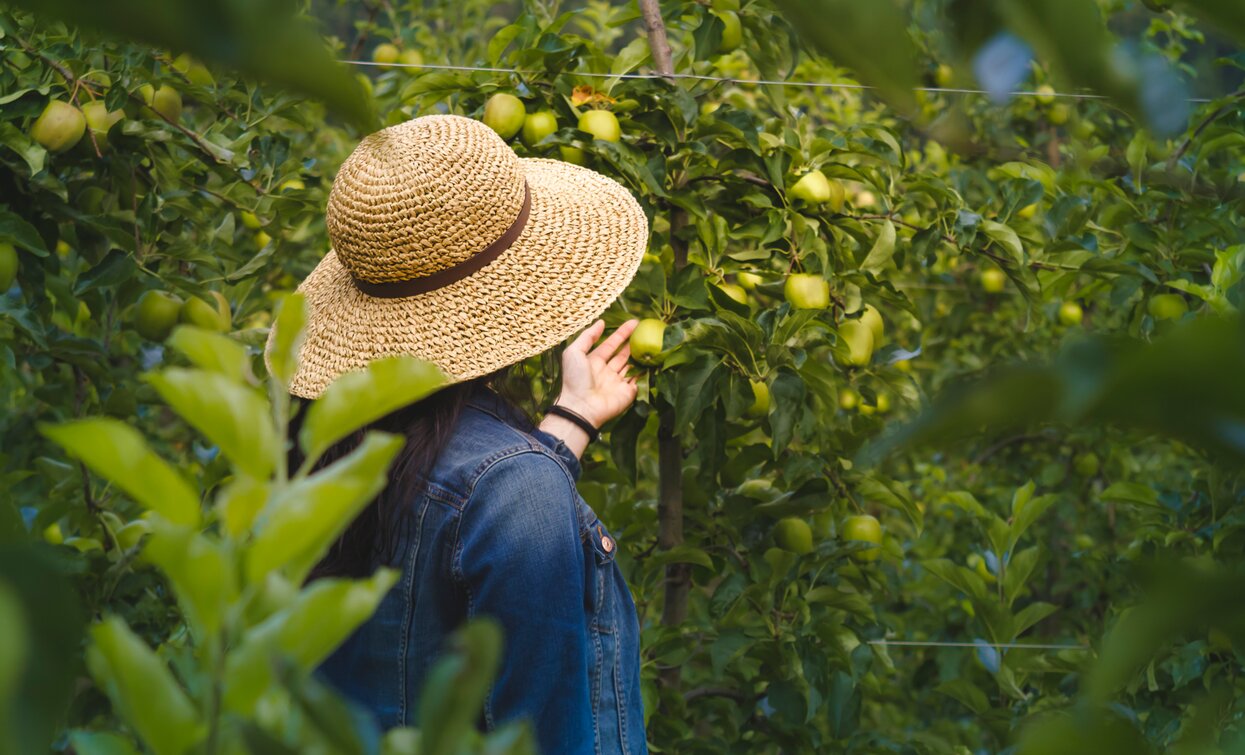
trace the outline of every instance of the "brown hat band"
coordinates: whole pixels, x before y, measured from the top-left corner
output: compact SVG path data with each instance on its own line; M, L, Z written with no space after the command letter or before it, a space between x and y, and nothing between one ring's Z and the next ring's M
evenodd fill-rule
M404 298L430 292L466 278L491 263L514 243L522 233L530 213L530 190L525 181L525 192L523 204L518 215L510 227L497 239L486 248L460 263L425 276L399 281L373 282L363 281L351 275L354 285L362 292L370 296L380 298Z

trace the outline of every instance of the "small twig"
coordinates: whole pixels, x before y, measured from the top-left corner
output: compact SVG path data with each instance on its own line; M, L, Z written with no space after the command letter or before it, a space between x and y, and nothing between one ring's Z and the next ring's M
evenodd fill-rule
M1172 170L1179 161L1186 153L1198 136L1214 121L1232 109L1235 100L1245 97L1245 88L1230 95L1228 101L1207 115L1172 154L1168 159L1166 165L1167 170Z
M707 686L693 689L684 694L685 701L689 703L697 699L708 697L718 697L730 699L740 703L744 703L750 701L750 696L743 693L737 690L725 687L719 687Z

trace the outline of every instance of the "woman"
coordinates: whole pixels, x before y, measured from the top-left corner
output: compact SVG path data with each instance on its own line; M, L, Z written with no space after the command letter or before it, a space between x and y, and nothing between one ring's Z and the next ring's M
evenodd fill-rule
M470 617L491 616L502 625L505 641L501 668L486 701L481 723L490 728L515 719L530 719L543 753L646 753L639 683L639 630L634 603L614 559L618 545L575 489L580 456L601 425L624 411L636 397L636 382L626 375L632 320L598 343L606 327L598 318L633 278L647 244L647 220L634 198L620 185L590 170L553 160L519 159L500 137L478 122L455 116L424 116L365 137L343 165L330 192L325 221L333 248L299 288L307 296L309 321L292 392L312 401L337 377L386 355L408 354L437 363L454 384L372 425L408 438L384 493L356 520L317 569L316 575L366 575L382 564L401 570L401 578L374 615L320 669L335 686L376 715L383 726L415 725L422 682L450 632ZM562 354L561 392L537 428L497 390L508 367L552 348L582 330ZM351 451L363 433L340 443L322 464Z

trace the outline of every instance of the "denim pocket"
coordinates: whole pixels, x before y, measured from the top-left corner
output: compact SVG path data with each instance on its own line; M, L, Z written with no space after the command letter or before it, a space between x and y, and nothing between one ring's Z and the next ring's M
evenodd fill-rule
M590 522L583 535L585 542L585 606L588 612L592 627L598 631L612 633L614 628L610 597L612 593L612 580L617 543L597 518Z

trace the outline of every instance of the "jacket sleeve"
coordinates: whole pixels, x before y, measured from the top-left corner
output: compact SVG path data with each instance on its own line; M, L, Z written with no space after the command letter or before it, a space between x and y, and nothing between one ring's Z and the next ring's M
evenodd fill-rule
M543 754L594 752L593 721L589 676L590 634L585 606L586 576L585 551L579 536L577 493L565 468L550 455L533 451L517 453L493 463L478 479L461 515L455 572L465 589L469 616L488 615L499 621L505 636L500 671L486 702L485 721L491 727L519 718L530 718Z

